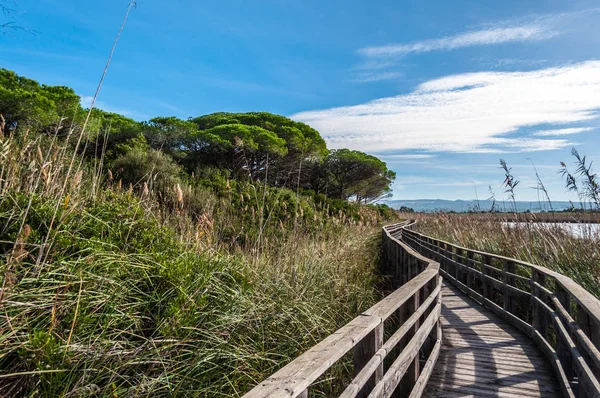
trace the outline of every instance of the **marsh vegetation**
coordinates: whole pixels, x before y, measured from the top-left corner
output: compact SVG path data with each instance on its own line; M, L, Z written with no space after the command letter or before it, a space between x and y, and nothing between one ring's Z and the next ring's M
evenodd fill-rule
M364 204L388 191L391 175L380 160L354 151L329 152L315 130L280 116L268 114L216 114L188 121L160 117L144 123L101 111L80 109L78 97L67 87L48 87L5 70L0 73L0 200L0 342L0 396L238 396L370 306L379 299L377 270L379 226L396 215L386 206ZM365 178L349 181L335 172L341 164L358 168ZM331 386L325 380L320 387L325 395ZM334 371L344 374L344 364Z

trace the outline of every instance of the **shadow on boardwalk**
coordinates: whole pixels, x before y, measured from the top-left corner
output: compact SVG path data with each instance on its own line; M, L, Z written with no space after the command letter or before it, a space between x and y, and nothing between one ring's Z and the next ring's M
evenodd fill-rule
M441 353L424 395L426 397L563 397L553 371L532 340L520 332L503 320L468 297L448 283L444 281L442 316L443 344Z

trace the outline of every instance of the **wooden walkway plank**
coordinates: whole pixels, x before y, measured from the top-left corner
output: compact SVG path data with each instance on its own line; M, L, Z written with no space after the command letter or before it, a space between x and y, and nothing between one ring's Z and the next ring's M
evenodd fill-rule
M546 397L551 398L563 396L555 376L554 371L536 345L534 341L445 281L442 290L443 303L442 308L442 346L437 363L424 393L424 397L444 397L448 398L463 397Z

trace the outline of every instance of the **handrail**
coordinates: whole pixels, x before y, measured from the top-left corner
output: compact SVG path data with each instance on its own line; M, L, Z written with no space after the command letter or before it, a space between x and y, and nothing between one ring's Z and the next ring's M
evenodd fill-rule
M441 264L440 274L468 295L499 315L532 338L544 353L555 369L564 394L569 397L600 397L600 301L568 277L541 266L501 256L470 249L412 231L414 223L401 230L395 232L404 242L427 257L437 260Z
M414 398L420 397L432 371L441 347L441 283L439 263L424 257L405 243L395 237L411 224L406 222L385 227L382 232L384 260L384 268L392 277L396 290L360 315L262 382L244 396L243 398L308 397L308 388L339 360L347 354L352 353L355 377L342 393L342 397L389 397L396 391L403 396ZM400 350L390 366L384 372L384 359L393 355ZM384 327L393 329L393 334L384 341Z

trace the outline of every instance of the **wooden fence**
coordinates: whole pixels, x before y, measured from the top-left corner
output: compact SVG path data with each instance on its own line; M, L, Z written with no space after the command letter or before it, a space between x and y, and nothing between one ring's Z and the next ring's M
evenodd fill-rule
M250 398L308 397L310 387L339 360L351 355L355 376L346 386L340 397L404 397L417 398L421 396L439 355L442 337L440 323L442 276L472 298L497 314L533 339L554 367L565 397L577 398L600 397L600 301L569 278L546 268L513 259L469 249L431 238L413 231L414 223L402 223L383 228L383 266L396 290L378 303L261 383L243 397Z
M441 266L440 274L472 298L485 306L534 339L555 369L565 396L582 398L587 397L600 397L600 301L569 278L546 268L513 259L468 249L410 231L410 226L401 230L395 228L392 234L422 254L439 262Z
M424 257L396 237L408 223L404 223L383 228L383 250L385 271L392 276L394 285L398 288L379 302L252 389L244 398L308 397L310 386L314 383L339 360L351 355L354 369L354 377L342 393L340 397L420 397L436 362L441 345L440 313L441 309L441 281L438 263Z

